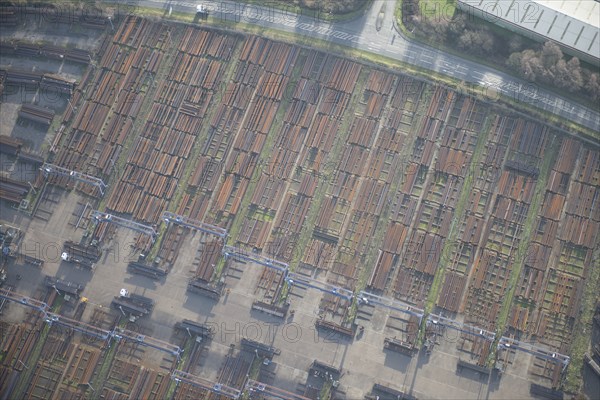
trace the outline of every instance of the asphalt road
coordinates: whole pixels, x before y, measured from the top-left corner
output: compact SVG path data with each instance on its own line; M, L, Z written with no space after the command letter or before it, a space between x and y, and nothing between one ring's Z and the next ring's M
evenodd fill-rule
M329 41L340 44L379 54L459 79L469 84L484 87L481 92L491 98L495 98L498 92L515 100L538 107L596 131L600 131L600 113L540 88L536 85L503 73L491 68L406 39L399 34L394 26L394 12L396 0L375 0L372 6L361 16L351 21L333 22L324 21L314 14L302 15L269 7L268 0L261 6L226 1L198 0L181 1L173 0L140 0L139 4L144 7L161 8L166 12L170 9L175 12L195 12L197 4L202 4L209 10L212 17L226 21L247 23Z

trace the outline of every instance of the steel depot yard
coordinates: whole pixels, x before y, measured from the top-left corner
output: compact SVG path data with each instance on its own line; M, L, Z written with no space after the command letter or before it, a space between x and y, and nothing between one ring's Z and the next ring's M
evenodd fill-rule
M562 398L566 382L583 367L580 325L597 300L600 214L600 150L591 144L496 105L411 76L317 50L247 34L116 13L73 28L74 23L39 20L33 5L24 18L31 23L2 28L2 58L1 214L2 266L1 281L0 398L223 399L529 398L535 396ZM43 45L37 39L51 28L62 37ZM2 14L11 16L11 6L2 4Z

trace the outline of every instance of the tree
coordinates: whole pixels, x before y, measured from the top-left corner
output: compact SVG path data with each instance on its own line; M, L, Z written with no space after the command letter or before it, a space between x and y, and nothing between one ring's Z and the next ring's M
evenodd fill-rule
M574 57L568 62L563 58L559 59L555 64L546 69L544 78L543 79L546 83L553 84L558 87L573 92L578 92L583 85L583 81L581 69L578 58Z
M529 49L522 52L513 53L509 58L508 63L509 66L517 71L521 76L530 81L535 81L546 75L546 71L538 55L534 50Z
M460 37L458 43L460 48L467 50L474 54L489 54L493 50L494 44L494 39L492 35L488 32L484 30L480 30L474 31L470 30L466 30Z
M548 69L557 64L559 60L563 59L563 54L559 46L553 42L548 41L543 44L540 56L542 62L544 66Z
M422 32L427 36L433 36L432 40L443 42L445 41L450 23L447 18L428 18L422 17L421 22L419 26Z
M465 31L466 27L466 18L465 14L461 13L456 13L454 17L449 25L448 30L448 35L452 37L459 37Z
M581 68L579 60L577 57L573 57L570 61L567 62L567 70L570 72L568 76L569 77L568 81L569 83L567 89L572 92L577 92L582 88L583 84L582 68Z
M506 63L508 67L513 69L519 72L521 72L521 67L522 53L520 52L515 52L511 53Z
M510 39L509 38L508 49L510 53L512 53L519 52L523 50L523 45L524 45L522 36L520 35L512 35Z
M600 75L597 73L593 73L586 69L582 70L583 79L585 83L583 87L585 92L592 100L596 101L600 101Z

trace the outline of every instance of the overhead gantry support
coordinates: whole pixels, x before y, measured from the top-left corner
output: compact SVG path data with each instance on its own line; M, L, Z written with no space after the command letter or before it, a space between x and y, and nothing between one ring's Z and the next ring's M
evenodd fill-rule
M223 238L227 237L227 231L225 229L183 216L179 215L167 211L163 211L162 218L167 224L171 223L182 226L209 234L215 235L219 237Z
M26 306L30 307L39 311L45 314L48 309L48 305L44 302L28 297L12 291L0 288L0 298L4 298L10 301L16 302Z
M84 334L89 336L93 336L100 339L104 340L108 340L111 336L112 332L98 328L89 324L79 321L68 318L61 315L52 313L45 314L45 322L51 325L55 324L67 327Z
M95 210L90 215L98 222L105 222L112 223L147 235L155 239L158 233L153 227L146 225L127 219L116 216Z
M498 348L508 350L513 349L525 352L544 359L562 363L563 365L563 370L570 364L570 357L559 353L550 351L535 345L502 336L499 341Z
M371 304L381 306L410 315L415 316L421 320L424 314L424 310L415 307L392 298L379 296L365 291L361 291L358 296L358 304Z
M350 302L354 297L354 293L347 289L339 287L326 283L301 275L294 273L288 273L285 279L287 283L291 286L298 286L306 288L311 288L319 290L326 293L332 294L336 296L344 298Z
M244 261L252 262L274 269L278 270L282 272L287 273L289 266L288 264L277 260L272 259L240 249L240 248L229 246L224 246L223 250L223 254L226 258L231 257L237 260Z
M118 340L124 340L136 342L142 345L154 348L155 349L166 352L170 354L179 358L183 350L178 346L172 344L155 338L137 333L124 329L116 327L111 333L112 337Z
M94 186L98 188L102 196L105 194L105 191L108 186L100 178L79 172L80 171L70 170L53 164L45 163L40 167L45 176L49 176L51 175L68 177L77 181L85 183Z
M488 341L493 342L496 336L495 332L491 332L484 329L467 324L459 322L455 320L444 317L434 314L429 314L427 321L428 323L437 324L445 327L451 329L464 333L483 338Z

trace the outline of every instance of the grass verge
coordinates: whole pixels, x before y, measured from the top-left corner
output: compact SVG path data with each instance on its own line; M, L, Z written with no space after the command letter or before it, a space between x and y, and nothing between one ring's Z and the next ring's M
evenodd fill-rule
M425 37L414 33L414 27L412 31L404 24L403 13L403 4L404 0L398 0L396 4L395 17L395 24L402 35L410 40L421 43L434 48L478 64L484 65L512 76L516 76L514 70L492 58L483 56L477 56L435 40L430 37ZM428 13L437 18L452 19L456 11L456 4L450 5L449 3L456 3L452 0L421 0L421 11L426 17ZM594 109L598 106L590 100L583 99L578 95L556 87L536 82L531 83L548 91L556 94L589 108ZM478 25L488 27L496 36L508 41L510 37L520 34L512 32L497 25L482 19L476 18ZM524 41L529 41L528 37L522 36ZM430 4L423 6L423 1ZM437 5L435 4L447 3L446 5Z

